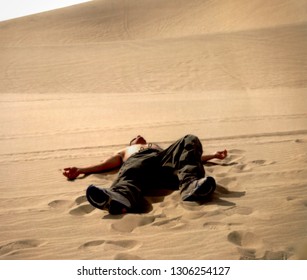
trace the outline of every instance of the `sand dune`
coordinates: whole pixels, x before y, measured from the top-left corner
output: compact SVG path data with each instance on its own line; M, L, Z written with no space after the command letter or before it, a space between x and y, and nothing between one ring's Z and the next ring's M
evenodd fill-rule
M307 177L306 163L307 147L306 107L307 37L307 1L202 1L154 0L132 1L100 0L41 14L0 22L0 144L0 223L0 259L306 259ZM108 187L115 177L115 173L99 174L69 182L61 175L61 169L67 166L83 166L99 162L127 143L138 133L164 147L189 132L198 135L207 153L226 148L230 151L228 158L222 162L216 161L205 166L206 172L217 179L218 188L212 200L206 203L181 203L178 191L147 197L150 207L147 213L113 216L93 208L87 202L83 192L90 183Z
M213 1L193 0L189 1L179 0L170 0L166 1L160 0L145 0L141 2L136 0L122 0L118 1L108 0L96 0L91 2L40 14L22 18L1 23L2 35L0 39L1 44L10 46L41 45L62 45L100 43L107 41L119 41L163 39L190 36L203 34L230 33L237 31L272 28L281 26L305 24L307 20L306 2L302 0L293 1L289 0L271 0L269 4L264 0L256 0L251 3L240 0L229 1L225 0L219 1Z

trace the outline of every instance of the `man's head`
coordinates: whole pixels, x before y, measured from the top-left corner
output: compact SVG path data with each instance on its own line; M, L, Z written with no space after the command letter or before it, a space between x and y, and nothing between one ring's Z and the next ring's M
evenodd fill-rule
M146 140L140 135L136 136L138 137L133 138L130 142L130 147L131 145L140 144L147 144Z

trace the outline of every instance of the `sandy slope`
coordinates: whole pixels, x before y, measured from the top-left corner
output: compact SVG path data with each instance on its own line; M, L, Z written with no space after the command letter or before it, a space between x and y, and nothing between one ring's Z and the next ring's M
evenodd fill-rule
M306 128L307 86L307 1L195 1L155 0L131 1L99 0L59 10L0 23L0 155L0 259L290 259L307 258L305 250L307 226L307 172L306 168L307 140ZM226 148L230 151L226 161L206 165L206 171L215 177L219 185L213 200L202 205L180 202L178 192L147 198L153 206L149 213L114 217L94 209L85 201L84 190L88 184L109 185L116 174L94 175L68 183L61 174L61 168L72 165L81 166L98 162L126 144L134 135L139 133L165 147L174 140L188 133L198 134L207 153Z

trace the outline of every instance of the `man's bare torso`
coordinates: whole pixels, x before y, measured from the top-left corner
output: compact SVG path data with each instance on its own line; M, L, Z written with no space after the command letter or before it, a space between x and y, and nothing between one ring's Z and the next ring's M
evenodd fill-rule
M147 144L137 144L129 146L117 152L121 157L124 163L130 156L131 156L136 153L146 149L153 149L161 151L164 149L155 144L149 143Z

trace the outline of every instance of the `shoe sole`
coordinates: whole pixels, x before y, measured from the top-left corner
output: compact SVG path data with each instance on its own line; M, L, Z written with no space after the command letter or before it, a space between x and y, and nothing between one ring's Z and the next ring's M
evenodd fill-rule
M91 185L87 188L86 195L87 199L90 203L93 206L101 210L107 210L111 200L110 196L107 195L104 190L92 185Z
M216 188L216 183L214 178L212 177L206 177L204 181L201 184L197 185L196 183L196 186L193 192L192 191L191 193L182 199L185 201L193 201L202 200L212 195Z
M86 195L87 199L92 206L101 210L105 210L109 211L110 214L114 215L127 213L131 206L130 202L123 196L121 194L105 189L99 188L93 185L91 185L87 188Z
M205 197L209 196L215 191L216 187L216 183L214 178L212 177L207 177L203 184L199 185L194 192L194 194L198 197ZM204 191L206 192L201 192Z

